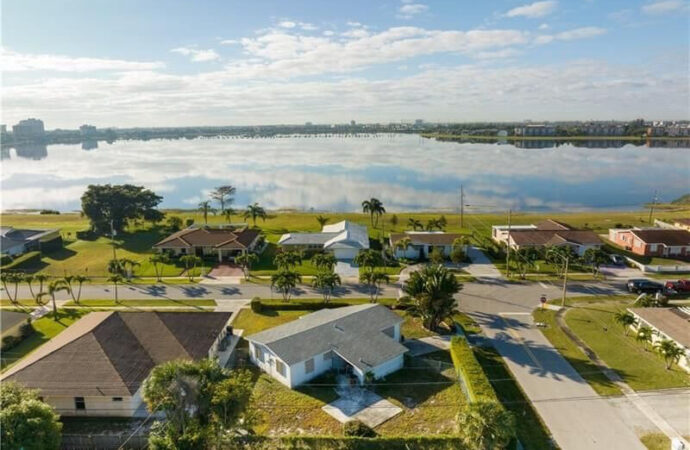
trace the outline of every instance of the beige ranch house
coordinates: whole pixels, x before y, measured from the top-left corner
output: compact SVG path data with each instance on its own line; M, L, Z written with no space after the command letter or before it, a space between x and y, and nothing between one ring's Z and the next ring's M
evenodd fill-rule
M240 254L248 252L255 252L260 246L262 239L259 231L245 227L240 228L226 227L215 227L194 225L172 234L152 247L159 252L166 252L174 256L189 255L204 256L217 255L219 263L227 260L231 261Z
M89 313L2 374L0 382L13 381L40 391L40 396L62 416L93 416L146 417L148 413L141 396L142 383L156 365L176 359L199 360L205 358L217 358L222 366L226 364L230 353L224 349L229 336L227 327L232 313L218 312L131 312L106 311Z
M439 231L424 232L418 231L406 231L403 233L391 233L389 240L389 244L394 250L394 255L396 258L419 259L427 259L432 251L436 249L440 250L444 256L450 256L455 240L463 237L463 234L447 233ZM410 242L408 246L404 249L399 247L398 243L405 238L409 238Z
M281 248L285 250L308 251L323 251L333 253L336 259L343 261L353 260L361 250L369 249L369 239L367 227L346 220L334 224L324 225L321 232L303 233L289 233L282 235L278 243Z
M403 319L383 305L375 304L365 304L331 309L323 309L282 325L246 337L249 343L251 361L271 376L286 386L293 388L331 370L350 375L360 383L364 382L369 372L375 380L403 368L405 352L409 350L400 343L401 339L400 327Z
M518 250L522 248L531 247L539 249L555 246L570 246L578 256L583 256L588 249L601 248L603 243L597 234L589 230L578 230L564 223L552 219L548 219L533 225L502 225L492 226L492 240L508 245L511 249Z

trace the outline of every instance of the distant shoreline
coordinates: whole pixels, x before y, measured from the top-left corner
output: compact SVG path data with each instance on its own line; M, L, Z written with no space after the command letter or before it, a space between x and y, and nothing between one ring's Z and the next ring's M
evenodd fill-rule
M509 136L504 136L468 135L464 135L437 133L420 133L421 137L430 138L453 139L503 140L521 140L552 141L569 141L574 140L578 141L597 140L609 140L613 141L620 140L638 142L661 140L682 141L686 140L690 141L690 137L678 137L656 136L652 137L634 136L517 136L513 135Z

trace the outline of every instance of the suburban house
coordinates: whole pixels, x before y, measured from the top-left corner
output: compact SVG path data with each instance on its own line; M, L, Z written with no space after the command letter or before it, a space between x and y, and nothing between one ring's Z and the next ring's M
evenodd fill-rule
M690 308L685 307L677 308L653 308L628 308L628 310L637 320L637 324L632 327L636 329L641 326L649 326L654 332L652 336L653 343L663 339L668 339L673 341L679 346L684 349L684 356L680 357L678 365L690 373Z
M19 229L9 226L2 226L0 229L0 248L2 255L17 256L30 251L39 250L48 250L62 246L62 239L58 229L39 230L23 229Z
M645 228L615 229L609 229L609 240L629 251L639 255L648 256L671 257L690 257L690 231L679 229L657 228Z
M395 258L422 259L426 259L434 249L438 249L446 256L450 256L452 250L453 242L457 239L462 238L463 234L451 233L447 233L439 231L424 232L412 231L407 231L403 233L391 233L389 240L390 245L394 252ZM410 242L407 248L403 249L396 246L399 242L405 238L409 238Z
M21 312L5 310L0 310L0 329L1 337L10 336L20 336L20 328L22 324L28 323L31 317L29 314Z
M147 415L141 395L142 383L156 365L176 359L189 359L218 358L221 365L226 365L230 351L225 351L228 335L229 312L134 312L104 311L89 313L3 373L0 381L15 381L30 388L38 389L44 401L54 407L59 414L69 416L114 416L129 417Z
M282 235L278 243L280 247L286 250L307 250L316 251L320 250L332 252L337 260L350 260L354 259L360 250L369 249L369 240L367 227L346 220L334 224L324 225L321 232L303 233L290 233Z
M262 239L259 231L245 227L241 228L225 227L214 227L193 225L187 228L172 234L154 245L153 248L159 251L168 253L175 256L184 255L195 255L200 256L217 255L219 261L233 260L238 254L256 251Z
M400 343L402 318L383 305L375 304L364 304L331 309L325 309L303 316L296 320L246 337L249 343L251 361L278 381L291 388L295 387L330 370L349 373L362 384L369 372L376 380L403 367L403 355L408 349Z
M569 225L552 219L548 219L533 225L526 225L514 226L500 225L492 227L492 238L497 242L505 244L516 250L527 247L542 248L552 246L570 246L581 257L589 248L600 248L603 244L598 235L592 231L574 229Z

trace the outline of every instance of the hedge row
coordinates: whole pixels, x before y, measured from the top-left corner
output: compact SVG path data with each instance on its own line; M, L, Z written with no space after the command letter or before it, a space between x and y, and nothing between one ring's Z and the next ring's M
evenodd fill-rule
M433 436L398 437L377 437L373 438L351 437L303 436L267 437L269 436L256 436L237 437L223 443L228 447L233 449L270 450L358 450L406 450L415 449L438 450L463 450L467 448L458 437L441 435Z
M473 352L469 344L465 338L458 336L454 336L451 340L450 354L458 376L462 378L467 389L471 401L492 401L499 402L495 392L481 366L475 357Z

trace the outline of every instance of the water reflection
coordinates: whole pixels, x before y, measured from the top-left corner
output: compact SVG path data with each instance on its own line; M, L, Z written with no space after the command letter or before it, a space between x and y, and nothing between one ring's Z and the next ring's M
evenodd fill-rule
M616 149L548 141L532 141L489 143L440 142L413 135L379 135L356 137L284 137L280 139L232 139L218 138L135 141L117 141L91 153L81 144L16 149L16 155L3 149L2 189L4 209L51 207L65 210L78 208L80 196L88 184L126 182L144 185L164 196L163 207L194 207L215 186L228 183L237 186L236 206L241 207L256 200L268 208L289 208L351 211L358 210L362 199L375 196L381 199L389 210L455 210L458 206L458 187L463 183L468 201L529 210L569 210L589 208L636 207L647 201L657 188L665 201L689 192L690 152L685 148L635 146L627 142L615 141Z

